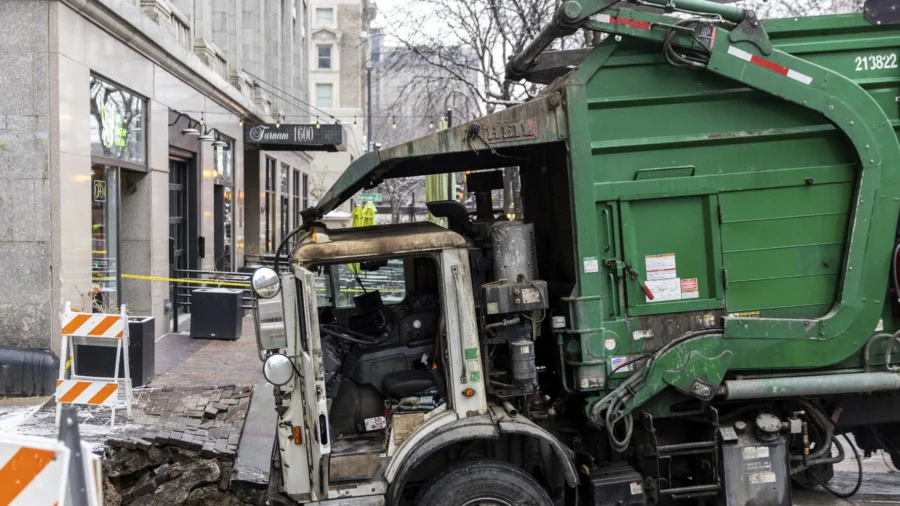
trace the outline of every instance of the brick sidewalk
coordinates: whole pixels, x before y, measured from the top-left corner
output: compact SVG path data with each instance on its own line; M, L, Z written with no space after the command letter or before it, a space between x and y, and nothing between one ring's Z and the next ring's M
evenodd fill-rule
M179 364L150 383L149 387L165 387L188 388L200 386L245 385L250 386L266 382L262 374L262 363L259 359L258 355L252 316L248 314L243 320L242 337L235 341L207 340L207 344L194 352ZM169 344L165 340L190 339L182 334L173 334L163 338L156 344L159 348ZM157 350L157 358L162 354Z

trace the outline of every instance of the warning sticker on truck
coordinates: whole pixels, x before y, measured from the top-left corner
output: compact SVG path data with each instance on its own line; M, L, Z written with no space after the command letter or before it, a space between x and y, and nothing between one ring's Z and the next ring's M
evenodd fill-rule
M674 252L669 254L649 255L645 257L645 263L647 275L647 280L651 281L667 279L672 279L677 277L676 268L676 260Z
M746 447L742 449L742 456L743 460L752 460L764 458L769 458L769 448L765 446L759 446L757 447Z
M649 339L654 337L654 333L652 329L648 329L644 330L637 330L633 331L632 335L634 340L640 340Z
M522 290L522 300L524 304L530 304L537 303L541 302L540 291L535 288L526 288Z
M771 471L766 471L768 472L752 473L748 475L748 482L751 484L756 484L773 483L777 481L777 477L775 473Z
M583 261L583 267L584 273L594 273L599 271L599 263L597 257L585 257Z
M649 296L645 296L647 303L668 301L681 300L682 296L681 291L681 280L677 278L671 279L648 280L645 284L646 288L654 295L652 301Z
M699 298L699 289L698 282L697 278L691 278L687 279L681 279L681 299L692 299Z

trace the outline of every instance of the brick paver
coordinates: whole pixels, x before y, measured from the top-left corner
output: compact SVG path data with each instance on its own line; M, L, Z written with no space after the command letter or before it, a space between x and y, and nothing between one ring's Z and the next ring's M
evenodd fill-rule
M154 387L172 386L178 388L187 388L199 386L246 385L257 385L265 382L262 372L262 362L259 360L252 317L249 313L243 320L242 337L235 341L211 340L205 345L172 369L155 379L149 386ZM165 337L157 345L165 346Z

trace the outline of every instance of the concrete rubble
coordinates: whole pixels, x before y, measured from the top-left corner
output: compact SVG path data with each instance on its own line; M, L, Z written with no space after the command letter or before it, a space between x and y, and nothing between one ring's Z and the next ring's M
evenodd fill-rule
M142 389L138 394L137 406L132 422L126 430L107 439L104 450L104 474L107 480L106 506L190 505L203 506L260 505L264 503L264 489L256 485L232 480L235 457L252 396L252 387L228 385L223 387L161 388Z

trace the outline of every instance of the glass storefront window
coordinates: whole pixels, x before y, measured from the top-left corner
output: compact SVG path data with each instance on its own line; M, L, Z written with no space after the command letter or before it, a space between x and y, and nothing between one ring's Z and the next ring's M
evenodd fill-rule
M222 270L227 271L232 271L233 245L233 188L227 186L224 190L223 216L224 224L224 237L223 260Z
M277 165L274 159L266 157L265 184L265 190L261 194L261 218L260 229L261 233L260 242L260 253L265 254L269 254L274 253L276 230L275 226L276 220L277 205L275 200L276 174Z
M92 248L92 280L91 295L94 312L118 312L117 307L119 303L118 235L118 199L119 193L118 168L94 163L92 167L91 201L92 217L91 226Z
M222 139L223 141L228 142L229 146L225 147L214 147L215 167L219 178L229 181L233 181L233 141L226 139Z
M131 93L115 85L91 75L90 80L91 155L143 165L147 164L146 121L145 113L147 109L146 100Z

